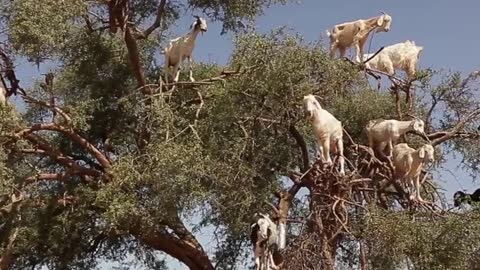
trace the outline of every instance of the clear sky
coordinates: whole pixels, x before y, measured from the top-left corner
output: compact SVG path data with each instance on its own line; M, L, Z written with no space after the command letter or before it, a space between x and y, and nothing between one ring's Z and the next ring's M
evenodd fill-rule
M371 51L375 51L382 46L390 45L409 39L424 47L420 60L420 68L432 67L436 69L443 68L466 73L479 69L480 59L478 52L480 45L480 1L476 0L403 0L399 1L387 0L334 0L330 1L316 0L294 1L286 6L276 5L266 10L264 15L258 18L256 27L259 32L266 32L277 27L285 25L304 36L307 41L325 40L325 30L331 28L334 24L379 15L382 10L393 17L390 33L376 33L373 41ZM221 64L227 63L232 47L232 38L230 34L220 36L221 24L209 22L209 31L202 36L198 37L194 55L195 61L214 62ZM456 190L465 188L471 191L474 187L471 178L457 169L458 160L452 160L446 165L457 178L447 171L440 171L441 184L446 190L447 197L451 202L451 196ZM35 78L41 78L40 74L48 70L49 65L42 65L40 71L35 67L22 62L18 68L18 74L23 86L30 85ZM173 30L176 35L185 33L192 22L191 13L186 13ZM203 236L199 237L203 245L211 246L211 232L207 230ZM171 269L187 269L173 262Z

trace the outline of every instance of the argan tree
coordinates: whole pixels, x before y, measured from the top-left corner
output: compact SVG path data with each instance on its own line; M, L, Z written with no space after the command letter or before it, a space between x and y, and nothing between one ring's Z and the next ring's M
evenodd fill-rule
M240 20L252 20L274 1L145 1L123 0L100 1L24 0L10 1L0 0L2 12L0 54L2 85L9 95L21 95L24 103L0 107L0 171L1 247L0 270L48 267L55 269L92 269L102 260L121 261L129 254L145 267L155 269L167 268L159 254L165 254L192 269L242 269L250 265L249 222L255 212L270 212L277 223L288 226L287 248L282 251L284 269L328 269L360 267L364 269L475 269L480 225L476 209L459 214L447 211L438 190L438 184L428 169L422 173L424 197L432 203L420 205L410 201L401 181L393 178L393 169L388 160L379 159L365 144L364 127L369 120L381 118L407 119L410 114L425 120L427 128L426 136L410 134L403 139L415 147L429 140L436 148L438 169L444 164L448 153L453 152L462 156L465 169L475 175L478 165L480 111L475 72L465 78L456 73L446 74L428 70L421 72L413 83L391 78L396 83L390 88L377 90L371 87L366 76L382 74L341 59L331 60L322 45L306 43L298 36L280 29L268 34L246 33L237 37L228 65L196 64L195 83L182 81L175 85L165 85L160 78L163 71L154 64L170 26L185 10L200 13L211 20L222 22L224 31L236 31ZM341 178L334 167L326 166L316 159L315 144L310 125L303 116L302 99L307 93L320 96L322 105L344 123L348 174ZM54 60L59 67L25 90L17 78L14 61L22 56L41 66L46 59ZM197 240L198 232L213 227L215 248L211 253Z

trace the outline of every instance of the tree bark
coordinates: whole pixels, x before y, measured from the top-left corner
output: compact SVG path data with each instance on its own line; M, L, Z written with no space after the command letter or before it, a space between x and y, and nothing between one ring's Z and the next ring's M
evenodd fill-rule
M140 231L132 231L132 234L142 243L154 249L165 252L167 254L177 259L189 267L190 270L214 270L212 263L203 249L192 242L178 238L166 232L143 233Z
M14 260L13 250L13 246L17 236L18 232L18 228L15 228L8 238L8 241L0 257L0 270L8 270L12 264Z

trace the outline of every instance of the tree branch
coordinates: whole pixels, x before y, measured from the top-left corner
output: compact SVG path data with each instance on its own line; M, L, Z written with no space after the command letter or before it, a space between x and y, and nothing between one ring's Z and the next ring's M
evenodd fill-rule
M61 115L69 125L70 125L72 121L70 117L64 110L57 106L51 103L48 103L44 101L37 100L31 97L27 96L23 96L23 100L24 99L26 103L31 103L36 104L49 109Z
M145 94L151 94L151 90L150 87L146 87L147 84L142 63L141 64L140 56L137 43L133 33L132 34L131 26L127 23L128 5L128 0L110 0L108 4L110 13L110 26L112 32L116 32L117 22L121 28L124 32L124 39L127 49L130 63L131 63L134 75L141 90Z
M35 134L28 134L23 137L38 147L46 153L51 159L64 166L68 168L72 168L74 171L78 171L79 173L95 177L99 177L102 173L96 170L83 167L79 165L71 159L66 156L59 150L54 148L47 143L44 139L39 136Z
M166 4L167 1L165 0L161 0L159 4L157 9L156 18L154 22L150 27L143 31L135 33L135 37L138 39L146 39L153 31L159 27L160 27Z
M28 184L38 181L43 181L41 180L50 181L64 181L75 174L74 173L70 171L71 172L61 173L40 173L26 178L25 181Z
M16 95L18 90L24 95L26 95L25 91L19 86L19 82L20 82L17 78L15 73L13 64L11 60L1 48L0 49L0 59L2 59L4 63L5 69L5 77L10 83L10 88L7 88L7 86L1 74L0 75L1 80L5 87L7 91L7 97L12 95L12 93Z
M434 133L427 136L431 142L433 146L440 144L448 140L461 135L464 134L469 134L471 133L466 133L462 131L466 123L470 121L474 118L480 115L480 108L473 111L457 123L457 124L451 131L439 132ZM478 134L472 133L473 135L477 135L478 137Z
M13 249L14 243L18 234L19 230L17 226L8 238L8 241L0 257L0 270L8 270L12 264L14 260Z
M192 270L214 270L213 266L205 252L196 248L190 244L165 232L155 231L146 232L146 231L139 228L132 228L130 231L139 241L154 249L162 251L177 259L186 265Z
M61 133L74 142L81 146L89 153L96 158L100 165L104 167L104 169L108 169L111 165L110 161L106 157L105 155L101 153L98 149L85 139L75 132L72 128L69 128L53 123L44 124L42 123L32 125L30 128L24 129L18 132L14 136L18 138L27 136L36 131L45 130L60 132Z
M310 164L307 147L302 135L300 134L294 125L290 125L289 127L289 131L292 136L293 136L301 150L302 156L303 165L302 168L302 172L306 172L309 167L309 162Z

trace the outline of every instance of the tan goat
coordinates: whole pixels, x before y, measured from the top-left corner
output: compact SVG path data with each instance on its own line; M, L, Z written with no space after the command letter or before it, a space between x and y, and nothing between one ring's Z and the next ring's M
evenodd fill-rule
M347 49L354 45L356 49L356 61L359 62L363 59L363 48L367 40L369 35L373 30L377 29L376 32L389 32L392 20L391 16L382 12L382 15L366 19L362 19L335 25L329 32L327 29L327 35L330 39L330 55L334 59L337 48L340 53L340 57L344 57Z
M400 143L395 146L393 150L393 163L395 167L395 175L397 179L402 179L407 182L407 184L409 187L410 199L413 200L414 198L418 201L423 201L420 195L420 175L424 164L434 161L434 149L432 145L426 144L422 146L416 150L410 147L405 143ZM415 188L415 196L413 196L412 188Z

